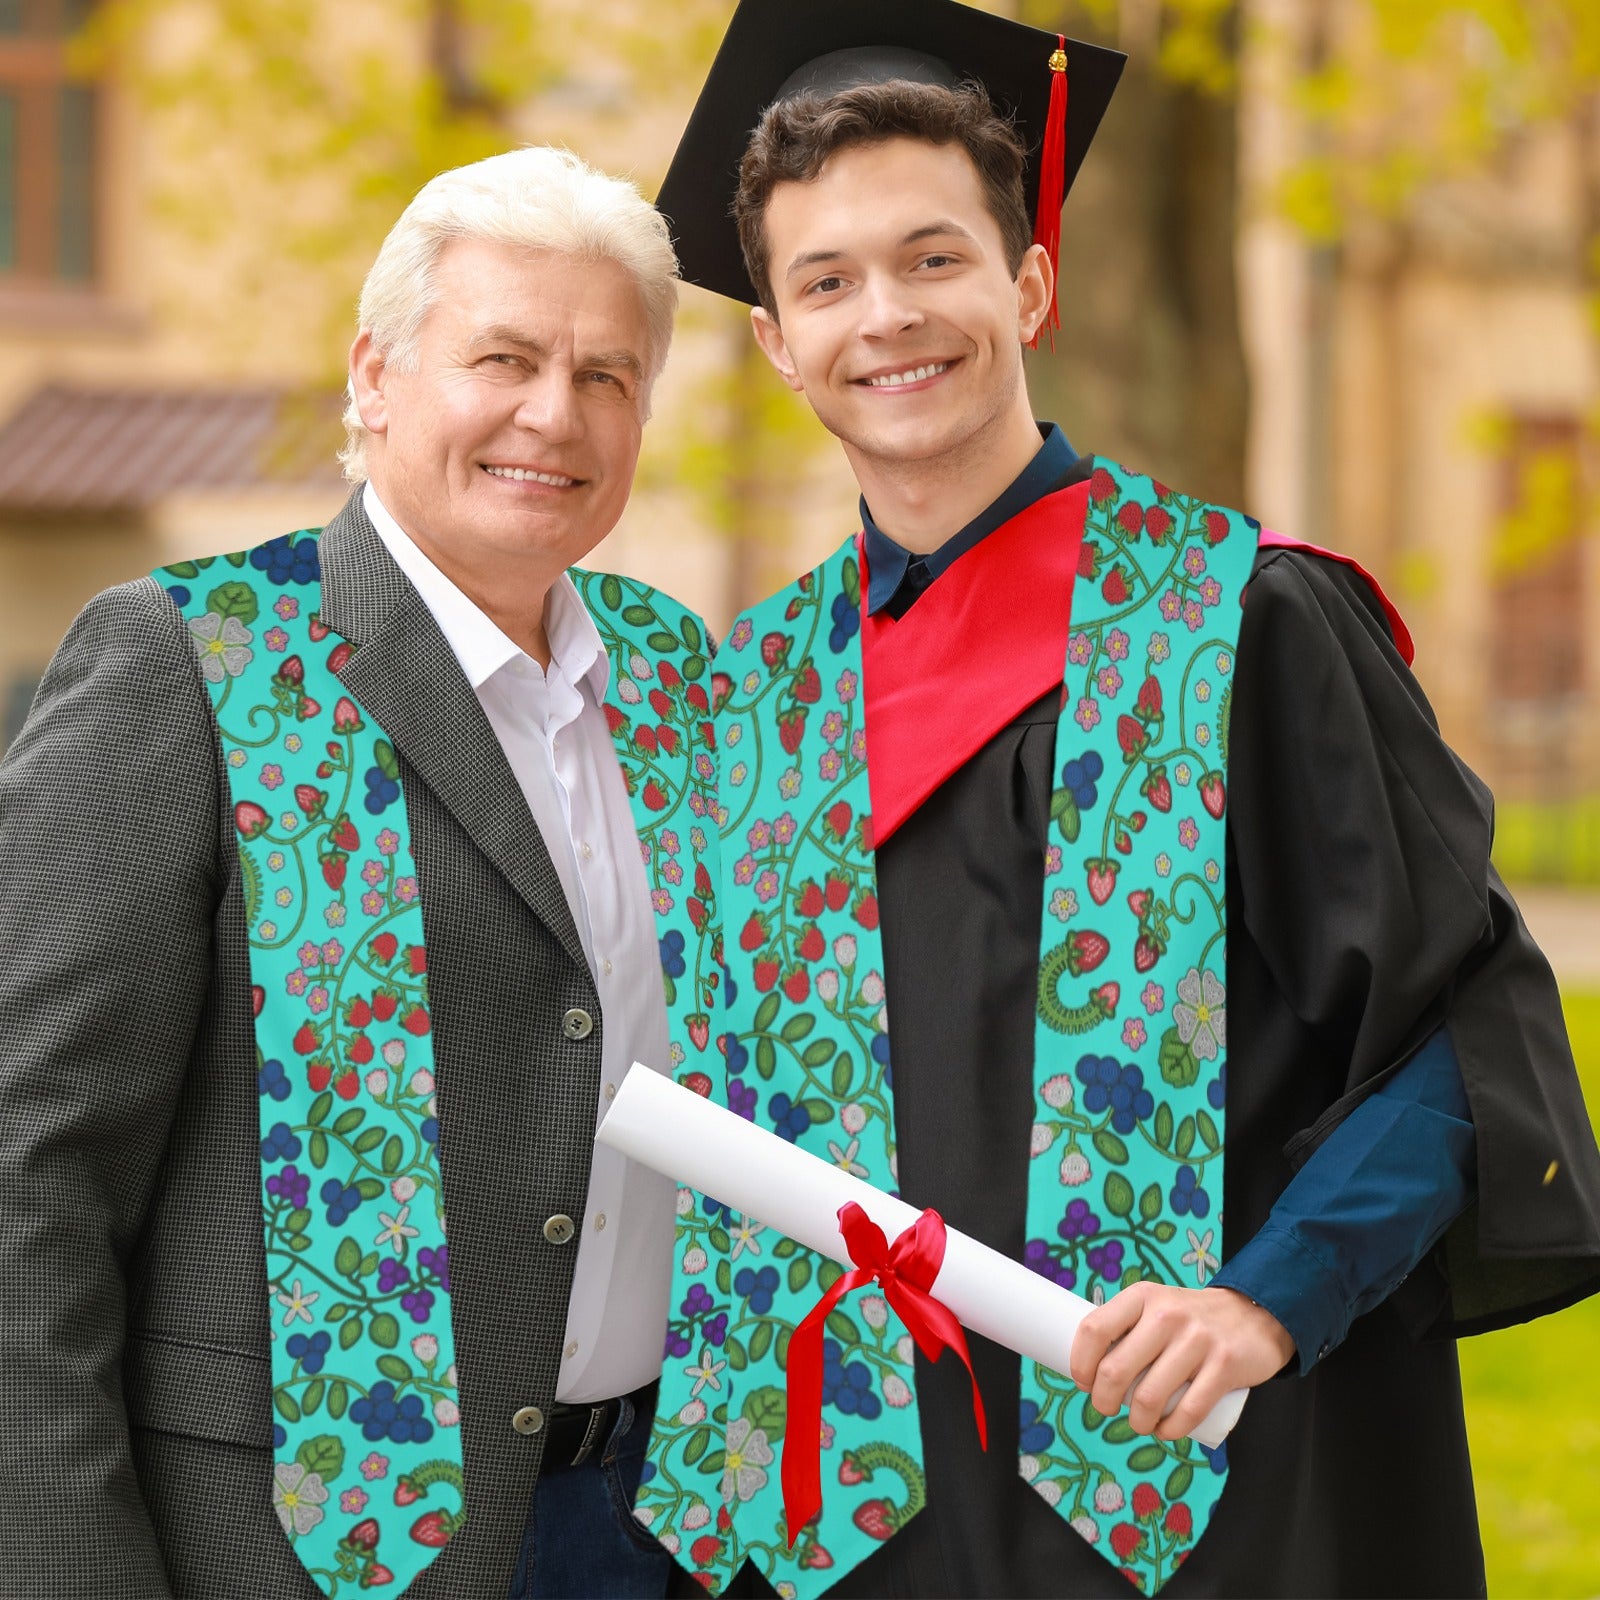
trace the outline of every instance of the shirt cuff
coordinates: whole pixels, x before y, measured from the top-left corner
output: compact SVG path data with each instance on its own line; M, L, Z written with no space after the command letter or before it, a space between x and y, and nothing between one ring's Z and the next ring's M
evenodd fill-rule
M1212 1277L1211 1286L1233 1289L1271 1313L1288 1331L1295 1344L1297 1356L1285 1370L1302 1376L1342 1342L1348 1330L1349 1309L1336 1269L1307 1246L1295 1233L1269 1222Z

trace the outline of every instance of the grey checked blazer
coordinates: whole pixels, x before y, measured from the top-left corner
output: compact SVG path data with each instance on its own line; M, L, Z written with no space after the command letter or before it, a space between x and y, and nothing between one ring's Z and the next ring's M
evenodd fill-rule
M268 1311L259 1198L258 1110L243 898L214 717L181 616L159 586L148 578L98 595L74 622L0 771L0 1384L6 1397L0 1447L10 1502L0 1543L0 1595L312 1600L318 1593L281 1534L271 1503ZM563 892L519 788L474 694L420 597L389 557L354 497L322 536L323 619L358 649L341 677L398 751L426 912L469 1523L406 1595L412 1600L506 1595L540 1465L542 1442L510 1427L519 1406L552 1404L577 1246L546 1243L544 1218L584 1214L602 1040L599 1002ZM598 1026L581 1042L564 1038L560 1018L572 1006L590 1011Z

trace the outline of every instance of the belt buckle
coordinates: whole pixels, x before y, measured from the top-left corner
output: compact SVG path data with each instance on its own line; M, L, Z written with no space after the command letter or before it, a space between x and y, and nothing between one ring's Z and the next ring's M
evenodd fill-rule
M568 1465L575 1466L582 1464L595 1449L608 1406L603 1402L597 1405L591 1405L588 1423L578 1449Z

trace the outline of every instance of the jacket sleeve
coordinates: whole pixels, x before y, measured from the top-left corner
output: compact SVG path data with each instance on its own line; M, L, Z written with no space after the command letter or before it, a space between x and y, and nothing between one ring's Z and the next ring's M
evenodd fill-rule
M1564 1028L1554 977L1490 862L1494 806L1488 790L1443 740L1423 691L1394 646L1381 606L1364 580L1346 567L1308 555L1276 551L1260 558L1249 590L1239 650L1254 657L1248 706L1243 672L1235 721L1232 834L1250 930L1289 1009L1334 1044L1345 1069L1323 1115L1291 1137L1285 1153L1297 1168L1444 1023L1454 1044L1476 1138L1475 1199L1396 1297L1396 1308L1415 1331L1469 1333L1553 1310L1600 1286L1600 1162Z
M210 712L181 617L153 580L100 594L79 616L50 666L25 725L0 765L0 1368L6 1375L10 1411L0 1441L12 1484L28 1485L26 1514L11 1518L1 1591L23 1574L27 1593L166 1595L168 1581L131 1458L121 1374L130 1294L126 1268L156 1189L207 988L216 901L220 772Z

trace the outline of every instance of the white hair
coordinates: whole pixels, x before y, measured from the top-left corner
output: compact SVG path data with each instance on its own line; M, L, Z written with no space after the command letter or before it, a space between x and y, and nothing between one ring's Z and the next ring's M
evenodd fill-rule
M364 282L357 321L387 365L399 371L415 371L422 325L436 298L435 268L446 243L454 239L481 240L555 252L589 262L612 259L626 270L638 291L646 319L645 393L666 360L676 310L678 266L666 222L631 182L596 171L569 150L530 145L439 174L420 190L387 236ZM350 483L365 481L367 437L350 385L343 415L347 438L338 458Z

